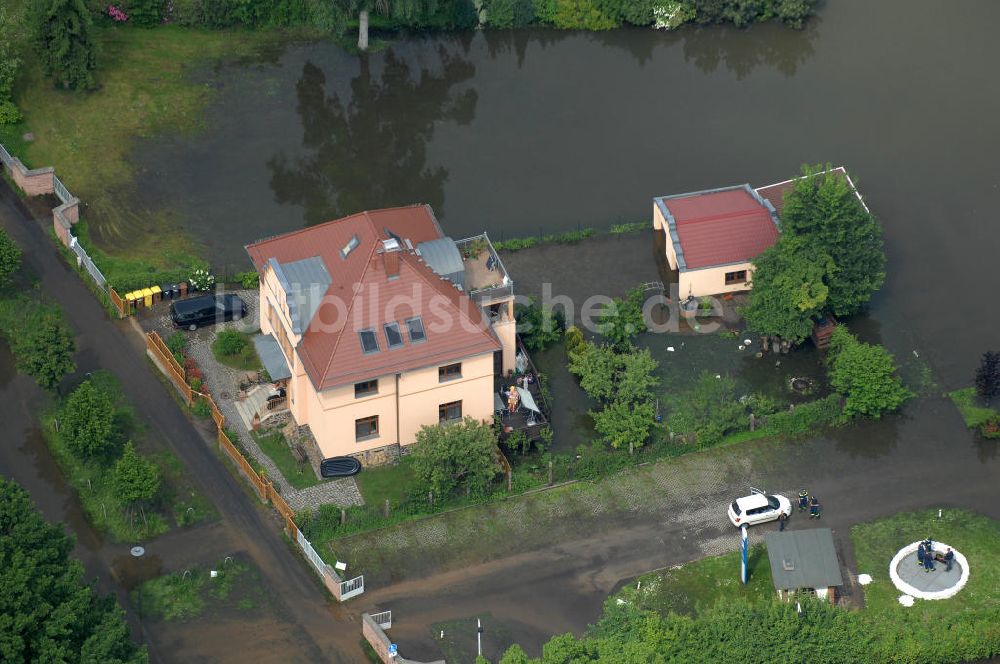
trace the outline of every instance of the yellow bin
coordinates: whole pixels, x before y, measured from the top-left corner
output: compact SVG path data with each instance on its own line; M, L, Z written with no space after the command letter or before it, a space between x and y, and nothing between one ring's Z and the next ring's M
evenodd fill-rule
M145 288L141 290L141 295L143 299L145 307L151 307L153 303L153 291L149 288Z
M125 294L125 299L131 311L136 308L138 303L136 301L140 299L141 295L140 291L132 291Z
M152 293L152 302L159 302L161 299L161 289L159 285L155 285L150 288L150 290Z

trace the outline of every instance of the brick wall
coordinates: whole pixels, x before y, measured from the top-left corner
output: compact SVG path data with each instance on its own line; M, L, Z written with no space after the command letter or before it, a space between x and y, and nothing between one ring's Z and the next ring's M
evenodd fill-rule
M48 167L28 170L21 161L15 158L10 171L11 176L14 181L27 195L34 196L53 193L53 187L54 167Z

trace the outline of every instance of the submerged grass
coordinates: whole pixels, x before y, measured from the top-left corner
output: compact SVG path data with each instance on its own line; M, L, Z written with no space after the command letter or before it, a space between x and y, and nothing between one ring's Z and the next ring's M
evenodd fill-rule
M25 123L1 129L0 140L30 167L54 166L59 177L82 202L90 227L88 237L113 255L129 258L127 273L146 267L158 270L189 266L200 248L189 238L176 232L170 210L142 209L141 196L128 190L135 174L128 158L135 140L166 132L188 135L203 129L202 111L212 98L213 89L190 78L191 68L213 60L254 55L263 46L286 36L279 32L212 31L166 26L149 31L116 26L93 28L99 54L98 89L90 94L58 90L35 63L26 65L15 92L17 102L26 117ZM35 136L30 144L20 137L29 129ZM94 259L104 271L108 254ZM113 274L118 266L108 266Z
M959 410L967 426L971 429L977 429L987 437L1000 437L1000 433L993 431L1000 418L1000 413L997 409L980 405L974 387L968 387L951 392L947 394Z
M223 608L233 606L241 610L251 610L261 603L262 590L259 585L257 570L249 563L228 558L214 566L218 576L212 578L209 570L197 568L173 573L147 581L132 593L133 602L140 607L141 612L150 617L167 621L184 621L200 616L209 608Z

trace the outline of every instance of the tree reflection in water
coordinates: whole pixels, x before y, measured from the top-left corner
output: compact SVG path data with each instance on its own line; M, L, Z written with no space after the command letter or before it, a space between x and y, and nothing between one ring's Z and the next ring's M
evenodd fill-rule
M367 209L423 202L442 210L448 170L442 166L430 167L427 163L427 148L436 124L445 120L467 125L474 117L478 95L473 88L455 89L475 75L475 65L441 45L436 52L437 62L414 73L406 61L391 50L383 54L360 57L360 73L351 81L349 97L329 92L326 73L312 62L306 62L296 87L297 111L301 119L306 156L289 160L283 153L269 160L270 184L278 202L303 205L307 224L314 224Z

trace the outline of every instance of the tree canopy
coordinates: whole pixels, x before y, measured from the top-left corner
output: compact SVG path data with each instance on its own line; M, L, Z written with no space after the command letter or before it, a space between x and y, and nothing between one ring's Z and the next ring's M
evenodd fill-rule
M75 369L73 358L75 343L71 332L60 314L55 309L30 306L21 312L12 329L6 331L12 352L15 356L18 370L33 377L39 385L47 389L54 389L64 376Z
M834 269L827 271L824 281L829 288L828 307L836 316L846 316L856 313L884 283L886 258L884 252L881 225L858 198L847 177L827 166L804 167L803 172L804 177L796 180L791 191L786 194L781 217L782 232L785 236L802 238L830 257Z
M120 609L112 597L97 597L89 586L82 585L83 569L81 564L70 557L74 541L58 526L46 523L32 504L27 492L14 483L0 478L0 660L7 662L55 662L101 664L140 664L147 661L146 650L132 644Z
M467 416L460 422L420 427L411 454L414 473L423 486L438 496L445 497L460 490L477 491L486 489L499 470L496 457L497 443L496 434L491 426Z
M629 291L623 298L613 298L612 303L604 306L598 319L598 331L614 346L621 349L629 347L636 336L646 331L647 328L643 314L643 306L645 299L645 292L642 287L637 287Z
M96 87L94 73L96 66L94 46L90 33L92 25L90 14L83 0L34 0L31 6L30 19L34 34L35 49L47 76L53 76L63 87L88 90Z
M137 453L134 444L130 441L125 445L122 455L114 465L114 481L117 494L124 502L132 504L147 502L153 499L159 490L161 481L159 469L156 464L144 458Z
M778 242L754 260L753 284L744 313L749 328L762 334L778 336L793 343L801 342L811 331L813 320L827 310L840 317L854 314L864 306L885 281L885 258L880 224L859 199L847 176L839 171L834 171L828 166L803 166L803 174L786 194L781 215L781 236Z
M861 415L878 418L884 413L895 410L913 394L902 384L897 374L894 359L883 347L861 342L842 325L835 329L831 338L829 374L831 385L836 391L845 396L844 414L848 416Z
M117 446L117 438L115 428L115 406L106 392L98 388L89 380L80 384L69 396L60 413L59 419L60 433L72 451L84 457L92 457L104 455L114 450Z
M793 343L800 342L811 334L814 318L821 313L827 302L829 289L824 280L835 269L829 256L799 238L783 238L754 260L755 268L752 278L753 287L742 313L749 328L761 334L779 337Z

